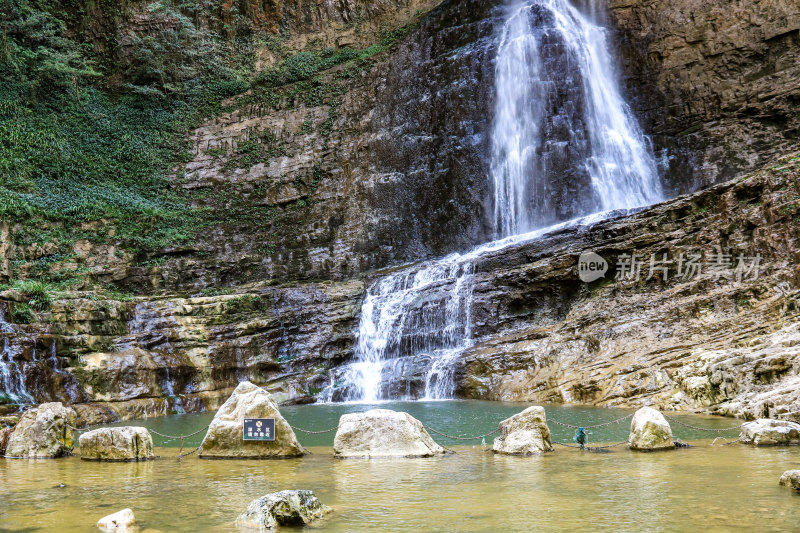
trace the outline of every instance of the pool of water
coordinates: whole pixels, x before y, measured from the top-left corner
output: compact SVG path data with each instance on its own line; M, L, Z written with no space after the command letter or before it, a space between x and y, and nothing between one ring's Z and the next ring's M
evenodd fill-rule
M149 528L166 532L201 532L234 531L233 521L252 499L277 490L312 488L321 500L336 510L329 518L308 529L333 532L380 531L618 531L739 530L797 531L800 520L800 497L776 484L782 471L800 468L800 447L759 449L738 445L713 447L707 434L683 432L681 426L673 425L675 435L693 444L692 448L650 454L634 453L621 446L598 454L561 447L545 457L497 457L480 445L455 444L437 436L436 440L454 449L457 453L432 459L336 460L332 456L333 433L317 436L298 434L300 441L314 453L301 459L266 461L210 461L191 456L178 462L175 447L158 447L159 460L139 464L82 462L77 457L46 461L0 460L0 531L54 531L95 532L96 519L127 506L134 509L142 531ZM501 419L521 410L525 405L465 401L382 404L387 408L406 410L431 426L451 434L477 434L491 431ZM315 405L282 408L291 424L313 430L334 427L341 413L365 410L365 405ZM613 420L631 411L572 407L547 407L548 419L587 425ZM187 433L208 423L212 415L186 415L135 422L168 434ZM625 440L629 426L628 420L589 434L595 443ZM739 424L736 420L682 415L679 419L697 426L723 428ZM570 441L573 431L550 423L555 440Z

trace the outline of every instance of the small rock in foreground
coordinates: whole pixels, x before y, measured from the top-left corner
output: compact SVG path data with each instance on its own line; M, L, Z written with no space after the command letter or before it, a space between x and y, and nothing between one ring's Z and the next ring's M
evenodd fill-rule
M97 527L104 532L116 532L120 533L128 531L131 531L135 523L135 519L133 511L128 508L102 518L97 523Z
M330 512L330 508L322 504L310 490L287 490L269 494L250 502L247 511L239 516L236 521L236 527L242 530L251 531L273 531L279 526L301 526L306 525Z

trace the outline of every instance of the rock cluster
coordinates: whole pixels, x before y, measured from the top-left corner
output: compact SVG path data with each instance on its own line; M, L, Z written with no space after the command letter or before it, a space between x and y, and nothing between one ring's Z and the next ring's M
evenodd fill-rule
M249 382L245 381L239 384L229 398L217 412L201 445L200 458L240 458L263 459L299 457L303 455L304 451L291 427L281 414L276 403L269 392ZM275 441L243 441L243 423L245 418L275 418Z
M669 424L662 414L658 411L649 407L643 407L636 412L632 418L629 439L629 446L630 450L645 451L666 450L675 448L672 432Z
M152 436L147 429L140 427L114 427L110 428L102 428L84 433L79 438L81 460L110 461L143 461L153 459L154 457Z
M493 448L494 453L512 455L539 455L553 450L549 428L546 422L546 416L544 408L539 406L533 406L499 423L500 436L494 439Z
M421 422L407 413L383 409L374 409L363 413L354 413L341 416L334 441L334 453L336 457L343 458L415 457L429 457L445 453L445 450L432 439Z
M328 507L322 504L310 490L284 490L284 491L268 494L251 502L246 511L237 518L235 526L241 529L260 531L271 531L280 526L304 526L322 517L332 510Z
M757 419L742 426L739 440L745 443L757 446L788 445L795 445L800 444L800 424L793 422L781 420L767 419Z
M74 426L77 418L75 411L59 402L42 404L26 412L20 420L10 437L6 450L6 456L17 458L55 458L67 455L71 452L74 446L74 431L70 426Z

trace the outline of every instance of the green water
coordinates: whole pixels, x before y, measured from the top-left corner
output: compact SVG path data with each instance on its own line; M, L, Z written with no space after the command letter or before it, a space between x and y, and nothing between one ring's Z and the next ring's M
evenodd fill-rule
M475 436L491 432L496 429L499 422L526 408L531 404L475 401L386 402L378 404L329 404L290 406L282 407L281 412L290 424L298 428L314 431L336 428L340 415L375 408L382 408L405 411L424 423L449 435L460 436ZM557 425L555 421L576 425L594 425L612 421L633 413L633 409L614 409L568 406L547 406L546 411L553 440L571 443L575 430ZM214 413L202 413L164 417L120 423L114 425L140 425L167 435L189 434L208 425L213 417ZM627 440L630 426L630 419L610 426L588 430L590 443L607 443ZM739 425L742 421L717 417L670 415L680 421L687 422L694 426L720 429ZM734 440L738 435L738 429L713 435L672 423L674 437L689 441L712 438L720 435ZM319 435L296 431L299 441L306 447L333 445L335 431ZM156 446L177 447L179 442L153 435ZM185 440L185 447L192 449L201 443L204 433ZM435 440L447 446L465 443L434 434ZM486 440L491 444L491 436Z
M797 531L800 527L800 496L776 484L782 471L800 468L800 447L758 449L740 445L713 446L705 434L694 435L673 424L676 435L695 445L691 448L651 454L630 452L623 446L599 454L560 447L545 457L499 457L476 445L453 444L442 438L435 438L458 453L430 459L339 460L332 458L332 434L311 437L300 433L298 438L314 453L301 459L266 461L210 461L191 456L178 463L176 448L159 447L160 460L138 464L81 462L77 457L46 461L0 460L0 531L95 532L94 522L100 517L128 506L135 510L141 531L184 532L236 531L232 523L252 499L277 490L312 488L321 500L336 510L330 517L309 529L329 532L394 531L462 531L469 532L520 531ZM432 426L449 433L474 434L491 431L499 420L521 410L526 405L466 402L384 403L381 407L405 410ZM335 427L339 414L367 409L362 404L284 407L282 411L291 424L314 430ZM622 417L630 411L570 407L547 407L549 420L589 425ZM141 422L163 433L189 432L208 423L212 415L185 415ZM628 421L591 433L592 442L625 440L629 425ZM679 419L702 427L728 427L739 423L730 419L683 416ZM573 432L550 423L555 440L570 440Z

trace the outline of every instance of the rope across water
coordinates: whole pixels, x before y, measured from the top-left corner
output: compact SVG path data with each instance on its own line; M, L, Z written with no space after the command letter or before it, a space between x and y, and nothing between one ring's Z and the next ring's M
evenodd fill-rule
M662 413L665 418L670 421L691 429L702 431L713 432L718 432L718 433L730 431L742 428L747 422L741 424L737 426L726 428L717 429L711 428L705 428L691 425L683 422L672 417Z

